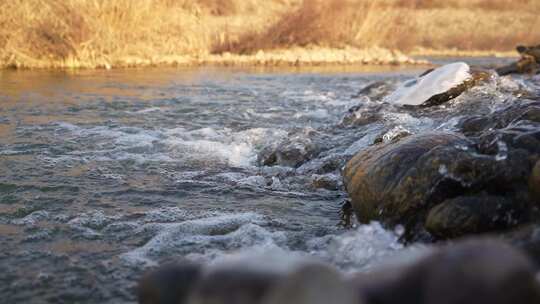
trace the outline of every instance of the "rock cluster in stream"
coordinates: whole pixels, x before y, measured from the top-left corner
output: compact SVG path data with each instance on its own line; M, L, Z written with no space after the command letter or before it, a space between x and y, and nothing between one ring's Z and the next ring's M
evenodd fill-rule
M361 222L380 221L389 226L402 225L406 228L406 240L432 240L453 238L469 234L506 230L523 224L537 221L539 202L538 191L540 187L537 168L540 157L540 101L522 99L520 102L489 115L468 117L458 123L458 132L434 132L408 136L397 140L373 146L360 152L347 163L343 173L345 184L357 217Z
M396 128L370 140L372 145L357 152L346 162L346 152L337 156L325 155L326 135L310 129L291 132L282 142L264 148L257 158L260 165L286 167L293 171L311 173L313 187L334 190L344 186L349 195L351 209L361 223L379 221L388 228L404 227L403 242L418 242L453 241L432 246L429 253L411 263L380 267L367 272L345 275L332 267L313 260L287 256L278 259L260 256L255 261L247 259L202 265L183 262L163 266L146 274L138 284L139 303L144 304L255 304L320 303L353 304L488 304L540 303L540 97L519 92L517 101L488 115L478 116L467 115L470 108L457 106L455 110L463 114L452 130L416 133ZM383 109L388 103L367 103L350 109L337 128L354 128L371 125L385 119ZM426 98L421 100L413 106L421 111L447 102L490 78L489 71L471 72L471 77L445 92ZM390 84L376 82L363 89L359 95L382 100ZM336 173L343 164L343 185L337 182ZM406 103L396 103L391 106L412 106Z
M208 266L188 263L169 264L150 272L143 277L138 286L139 303L144 304L312 304L462 304L470 303L485 304L540 303L540 284L535 276L536 266L527 256L503 242L489 239L468 240L436 250L415 262L398 266L391 269L379 268L366 273L358 273L345 276L332 267L313 261L292 260L285 256L278 259L259 256L261 267L242 259L232 262L224 262Z

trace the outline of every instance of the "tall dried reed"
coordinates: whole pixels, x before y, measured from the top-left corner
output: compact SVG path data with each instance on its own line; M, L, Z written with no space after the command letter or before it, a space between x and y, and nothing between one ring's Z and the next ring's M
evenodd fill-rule
M254 53L263 50L313 46L336 48L351 47L363 48L376 47L393 48L407 51L419 47L442 50L450 49L467 50L510 50L518 43L540 43L540 13L540 1L536 0L277 0L260 1L256 0L2 0L0 4L0 67L101 67L186 62L215 53Z

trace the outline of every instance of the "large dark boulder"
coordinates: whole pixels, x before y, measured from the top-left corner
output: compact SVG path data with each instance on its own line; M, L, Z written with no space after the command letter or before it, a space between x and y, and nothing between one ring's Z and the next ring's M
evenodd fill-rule
M362 126L381 121L383 118L383 104L362 104L351 108L348 111L344 116L340 124L340 127L353 127Z
M380 220L392 224L404 224L417 216L419 210L428 204L433 188L439 184L444 177L439 171L440 164L434 164L431 171L420 170L419 164L425 160L425 156L440 145L450 145L454 146L471 144L464 138L454 133L430 133L412 136L403 139L397 143L392 142L374 146L360 152L347 163L343 172L345 186L350 196L354 210L359 220L364 223L374 220Z
M357 218L364 223L377 219L388 226L404 225L406 229L405 240L423 239L428 240L450 238L469 234L510 228L529 221L535 211L535 205L530 198L528 184L532 166L529 160L531 152L521 148L515 149L503 142L492 143L495 147L480 149L474 141L453 133L428 133L406 137L399 141L374 146L360 152L347 163L343 172L344 182Z
M502 241L487 240L469 240L443 247L426 257L411 265L376 270L370 273L359 274L354 278L354 283L360 293L365 298L367 303L380 304L509 304L519 303L526 304L540 303L540 286L535 277L535 266L533 262L520 252Z
M455 147L468 146L472 144L464 138L454 133L427 133L429 134L416 135L405 138L400 141L377 145L360 152L347 163L343 172L344 182L357 218L364 224L374 220L380 221L389 226L401 224L406 227L406 239L413 239L423 234L423 223L429 208L447 198L455 196L454 192L461 191L462 187L459 182L447 179L448 166L454 161L456 154L467 152Z
M172 304L279 304L293 303L388 304L456 304L474 303L481 304L540 303L540 287L535 275L537 267L530 258L505 242L489 239L472 239L430 249L429 253L413 263L388 266L346 277L331 266L307 259L263 256L238 258L204 266L188 263L165 265L146 274L139 283L139 303ZM528 230L508 239L516 246L523 248L517 241L539 233ZM537 242L533 249L538 250Z

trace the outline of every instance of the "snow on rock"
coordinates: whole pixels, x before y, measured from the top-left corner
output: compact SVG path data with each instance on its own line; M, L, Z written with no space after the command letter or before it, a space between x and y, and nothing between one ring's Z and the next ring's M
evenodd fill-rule
M469 65L463 62L456 62L439 67L427 74L407 81L405 82L390 95L385 98L385 101L391 103L401 105L420 105L435 95L443 93L461 84L471 77L470 69Z

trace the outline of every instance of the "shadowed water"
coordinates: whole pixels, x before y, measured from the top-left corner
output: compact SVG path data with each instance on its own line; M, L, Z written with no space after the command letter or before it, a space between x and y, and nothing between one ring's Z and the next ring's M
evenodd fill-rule
M206 262L241 251L272 251L314 256L330 262L348 272L364 270L390 258L411 255L398 241L399 231L387 231L376 222L347 230L339 227L339 208L346 196L340 184L339 168L350 156L373 143L376 137L388 141L403 131L417 133L433 130L452 130L461 116L486 113L513 102L520 92L538 90L540 78L494 78L488 83L461 96L448 105L431 109L415 110L398 108L367 97L353 98L360 88L375 81L385 81L391 87L422 71L392 68L361 71L341 68L286 71L281 70L167 69L62 72L0 71L0 296L8 302L101 303L133 302L135 298L133 287L143 270L158 263L184 258ZM265 148L288 138L292 134L314 134L318 141L318 155L298 168L258 165L257 155ZM359 105L356 116L375 107L381 116L378 121L359 126L346 126L341 123L349 108ZM314 187L314 180L322 176L337 186L330 190ZM338 163L338 168L326 169L328 163Z

